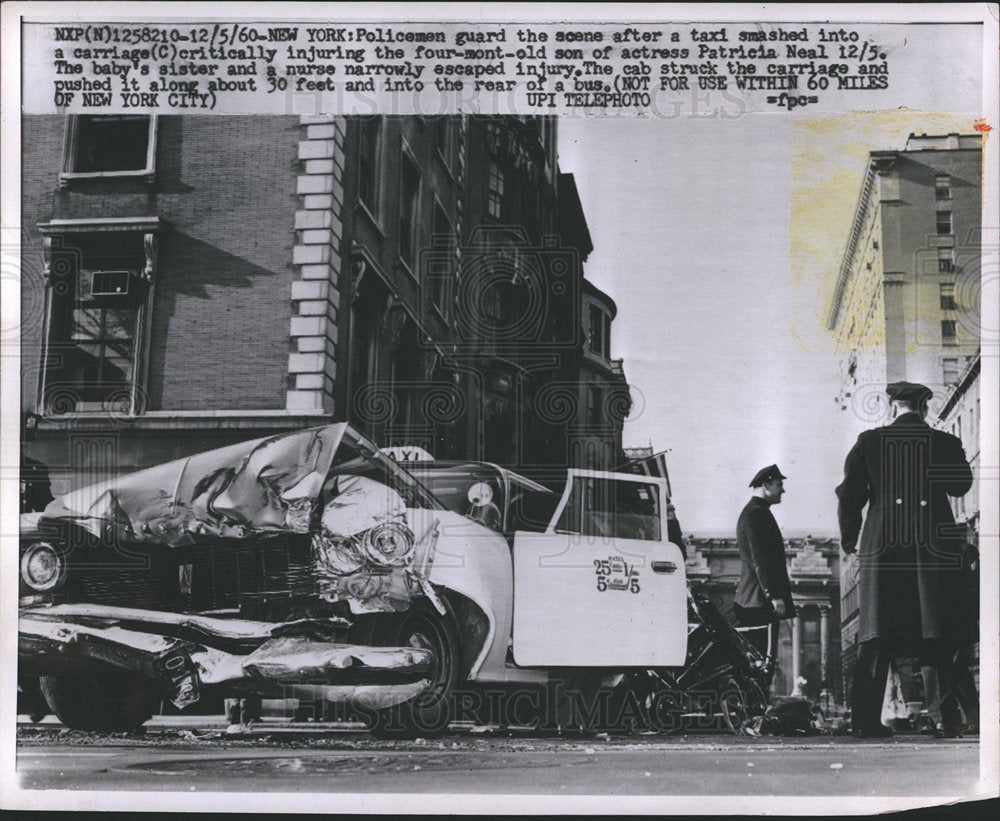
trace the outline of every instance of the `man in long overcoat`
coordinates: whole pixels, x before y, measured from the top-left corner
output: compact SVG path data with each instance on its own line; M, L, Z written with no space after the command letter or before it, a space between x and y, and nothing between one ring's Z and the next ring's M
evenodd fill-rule
M917 656L924 668L936 668L941 688L940 718L944 735L958 734L961 724L959 704L969 713L979 705L960 651L969 637L967 609L963 607L963 531L956 526L947 496L963 496L972 486L972 474L959 438L931 428L924 420L931 391L922 385L899 381L886 387L896 419L890 425L863 432L846 458L844 480L837 490L842 547L847 554L855 552L859 534L859 649L851 696L853 734L878 737L892 733L880 723L881 708L890 661L893 655ZM868 506L862 533L862 510Z
M737 545L741 558L741 575L735 592L733 611L738 625L749 627L767 627L767 631L753 630L747 638L766 656L771 656L776 650L778 620L793 618L795 611L787 569L784 542L780 529L771 511L771 507L781 503L784 477L776 464L761 469L750 482L753 494L741 512L737 524Z

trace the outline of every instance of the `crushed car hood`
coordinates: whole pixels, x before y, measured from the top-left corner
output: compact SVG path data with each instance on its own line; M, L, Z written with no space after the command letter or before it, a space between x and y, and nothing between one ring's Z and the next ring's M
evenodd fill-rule
M406 609L411 598L420 591L435 600L427 579L438 539L440 515L447 513L416 481L349 426L342 423L263 438L201 453L75 490L52 501L40 517L22 519L22 533L44 530L46 521L72 522L108 542L145 543L174 547L215 543L220 539L247 540L285 533L309 535L318 595L330 601L347 600L354 613ZM410 508L392 485L401 488L428 507Z
M250 441L194 455L72 491L52 501L45 510L42 519L71 520L97 535L113 527L125 541L151 541L172 545L196 544L204 538L221 536L238 538L264 532L285 532L306 533L325 478L347 425L337 424Z

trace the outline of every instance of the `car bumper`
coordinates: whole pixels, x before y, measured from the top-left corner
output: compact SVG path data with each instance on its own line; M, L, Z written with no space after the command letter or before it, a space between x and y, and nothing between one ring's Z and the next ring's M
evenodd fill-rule
M160 681L169 700L180 709L197 701L203 687L222 686L231 691L282 697L298 697L304 694L333 702L346 702L377 709L410 700L428 688L427 672L434 660L431 651L412 647L368 647L332 640L332 634L343 634L347 622L333 620L275 623L94 605L58 605L47 607L21 607L19 623L19 670L30 675L73 672L92 662L101 662Z

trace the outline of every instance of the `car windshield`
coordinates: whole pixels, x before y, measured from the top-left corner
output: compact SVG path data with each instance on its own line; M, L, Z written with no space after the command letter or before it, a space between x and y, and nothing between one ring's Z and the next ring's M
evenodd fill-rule
M409 468L444 507L480 523L498 532L502 532L506 498L503 477L496 469L486 465L434 466L418 463Z
M445 507L425 486L406 470L361 440L349 441L346 435L341 442L328 475L328 485L338 477L350 475L362 476L386 485L400 495L408 508L442 509Z
M592 536L661 541L660 522L660 504L658 486L654 483L607 478L574 476L569 498L556 526L557 531Z

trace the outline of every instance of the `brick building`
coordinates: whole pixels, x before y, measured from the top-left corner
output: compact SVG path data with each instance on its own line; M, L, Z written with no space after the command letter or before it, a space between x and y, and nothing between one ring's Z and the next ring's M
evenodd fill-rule
M422 443L439 457L486 458L507 464L564 465L570 460L575 427L538 388L579 381L584 341L582 264L592 247L571 175L558 173L555 119L519 117L366 117L31 116L23 123L22 408L42 416L29 453L49 465L54 491L243 439L346 417L383 444ZM621 421L608 429L612 450L620 449Z
M295 407L288 386L295 364L290 351L290 323L299 310L296 215L308 205L296 189L304 171L299 162L299 144L307 139L308 126L297 117L79 117L39 116L23 118L22 196L23 252L22 404L43 416L33 450L50 467L54 493L120 469L126 471L213 446L322 420L321 409Z

